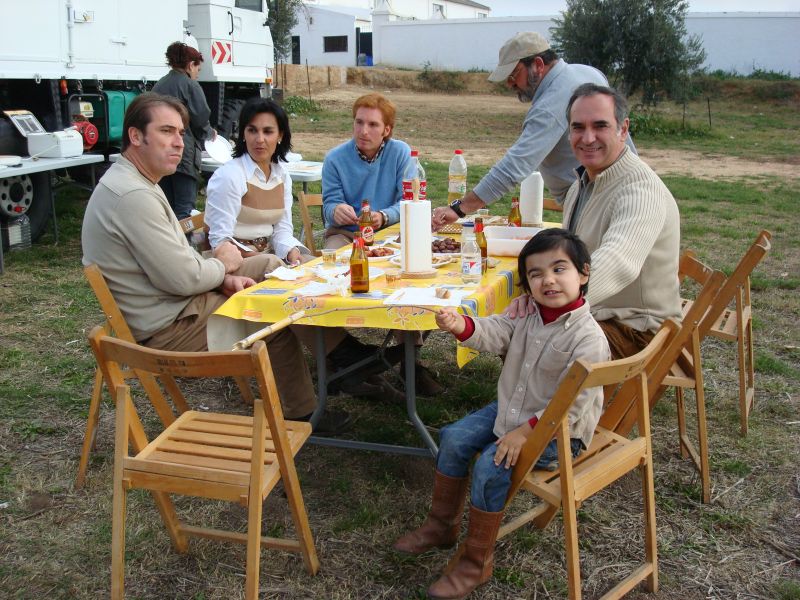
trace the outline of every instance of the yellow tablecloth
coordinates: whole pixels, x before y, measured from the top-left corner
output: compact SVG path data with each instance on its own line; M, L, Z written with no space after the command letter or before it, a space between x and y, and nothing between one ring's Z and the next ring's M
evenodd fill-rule
M462 286L458 260L437 269L435 278L417 279L404 279L388 285L383 275L370 282L370 293L341 296L301 297L294 292L315 278L310 272L322 259L316 259L304 265L307 275L295 281L283 281L270 278L231 297L209 320L209 349L214 350L228 350L235 341L261 327L246 324L275 322L303 309L308 316L297 324L332 327L336 326L410 330L415 331L437 329L433 312L420 307L383 305L383 301L396 290L405 287ZM502 312L519 292L516 257L497 257L500 263L486 273L471 295L462 300L460 311L471 316L485 316ZM457 362L461 368L478 353L459 344L457 354ZM376 236L378 240L397 235L400 225L396 225L381 232ZM396 267L388 261L370 261L370 266L384 269ZM338 252L349 251L346 246ZM546 227L559 225L547 223Z

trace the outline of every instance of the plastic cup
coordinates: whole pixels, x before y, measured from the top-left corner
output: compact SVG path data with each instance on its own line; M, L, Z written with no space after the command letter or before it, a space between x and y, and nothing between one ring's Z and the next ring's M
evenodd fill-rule
M336 267L336 249L322 249L322 262L325 267Z
M476 214L480 217L484 218L488 217L490 213L488 208L482 208L477 210Z
M400 269L392 268L385 270L386 283L392 284L397 283L401 278L401 273Z

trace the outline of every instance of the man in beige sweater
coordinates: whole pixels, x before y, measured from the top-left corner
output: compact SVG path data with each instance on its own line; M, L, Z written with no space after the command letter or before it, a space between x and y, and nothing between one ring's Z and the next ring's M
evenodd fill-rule
M170 97L149 93L137 97L127 110L124 121L122 156L100 180L87 205L82 230L83 264L98 264L137 342L148 347L178 351L202 351L207 349L206 326L208 318L232 293L253 285L282 262L273 255L259 255L244 259L230 241L217 246L213 258L205 259L190 247L158 183L163 176L174 173L183 153L183 132L188 121L186 109L180 102ZM267 347L285 416L292 419L307 418L317 405L308 367L299 342L291 330L285 329L268 338Z
M678 277L680 221L677 204L667 188L656 174L626 146L629 125L626 100L614 89L594 84L584 84L575 89L567 107L571 148L581 166L576 170L577 178L565 197L563 227L577 234L586 244L591 254L591 284L586 298L592 307L592 313L606 334L613 357L618 358L634 354L645 347L665 318L681 316ZM509 312L513 316L524 311L525 302L517 301Z

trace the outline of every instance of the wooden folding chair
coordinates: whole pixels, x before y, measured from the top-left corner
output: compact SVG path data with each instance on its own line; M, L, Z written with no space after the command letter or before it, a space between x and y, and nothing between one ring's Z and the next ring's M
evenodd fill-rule
M301 190L299 198L299 204L301 217L303 225L304 242L306 247L317 257L322 253L316 249L314 238L313 224L309 208L313 206L322 207L323 203L323 199L322 194L308 194Z
M683 316L681 327L675 336L664 348L651 372L648 383L648 394L651 410L667 386L676 386L676 398L678 414L680 448L682 456L691 458L700 475L703 502L710 502L710 480L702 361L700 351L701 325L707 317L709 308L717 296L725 278L723 272L711 270L694 258L694 265L691 269L703 285L693 304ZM636 391L623 386L614 396L601 418L602 425L620 435L628 436L636 421L636 415L631 409ZM693 389L697 406L697 449L686 434L683 392L686 388ZM684 266L688 265L684 258Z
M701 340L707 335L730 341L736 342L739 383L740 430L742 437L747 435L749 418L754 402L754 363L750 277L753 271L771 248L771 233L763 229L743 256L720 290L700 328L700 336ZM683 304L684 313L690 309L693 301L684 299ZM695 279L690 272L681 272L680 276Z
M543 209L552 211L557 212L563 212L563 206L551 198L543 198Z
M194 244L195 249L202 254L211 251L211 247L208 238L208 233L209 229L204 220L204 213L202 212L179 220L179 223L183 232L188 235L197 232L202 232L202 239Z
M106 318L105 330L108 335L113 335L128 342L135 343L135 340L98 266L93 263L84 268L84 274L91 287ZM99 418L103 379L102 372L98 365L95 371L94 381L86 427L75 485L76 489L83 488L90 455L96 444L97 427ZM176 418L175 412L167 403L155 403L156 411L164 426L170 425ZM153 396L158 384L152 376L146 373L136 373L142 386L149 395ZM247 379L236 379L245 402L252 404L254 398ZM189 409L185 403L174 406L178 413L182 413ZM180 397L175 401L182 402Z
M136 342L98 266L93 263L84 268L84 274L91 287L106 318L104 329L107 334L112 334L123 340L134 343ZM94 381L86 427L81 453L75 487L79 489L83 487L91 451L95 447L98 422L99 418L103 379L102 372L98 365L95 371ZM164 426L171 424L176 418L172 408L167 403L156 403L154 407ZM145 373L137 373L142 387L149 393L157 389L158 385L153 377ZM176 407L179 413L188 410L188 406L179 403Z
M580 360L576 361L565 376L522 451L512 473L512 483L506 501L506 510L521 487L538 496L544 502L501 526L498 538L504 536L532 520L537 527L545 527L561 506L563 515L569 598L580 599L581 593L578 535L576 512L582 502L637 467L641 474L644 517L645 562L602 597L619 598L644 580L648 592L657 592L658 582L654 489L647 380L664 347L673 339L679 328L675 321L669 319L645 349L632 357L590 365ZM569 408L576 397L585 389L600 386L610 387L627 382L636 389L634 412L638 426L638 437L629 439L601 426L597 428L590 447L573 461L570 451ZM558 443L559 471L530 470L554 435Z
M309 573L316 574L319 564L293 459L311 434L310 423L284 420L265 344L259 340L249 351L184 353L153 350L106 335L101 327L95 327L90 334L91 346L116 401L114 479L113 488L112 555L111 598L121 599L124 595L125 524L128 491L137 487L152 493L175 550L181 553L188 551L188 537L192 536L246 544L246 599L258 599L261 546L300 552ZM256 379L261 396L253 402L253 416L191 411L184 412L151 441L147 438L127 384L122 365L157 378L176 404L186 404L176 378L210 378L228 376ZM169 494L179 494L240 503L248 509L247 532L243 533L186 525L179 520ZM281 479L297 533L297 539L261 537L262 502ZM147 390L153 407L167 403L159 388Z

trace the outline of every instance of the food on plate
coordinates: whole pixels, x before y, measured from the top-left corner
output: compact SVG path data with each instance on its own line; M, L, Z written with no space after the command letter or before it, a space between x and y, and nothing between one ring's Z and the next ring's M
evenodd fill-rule
M436 298L442 299L446 299L450 298L451 294L450 290L445 288L436 288L435 290L435 294Z
M462 231L462 225L458 223L450 223L438 229L436 233L445 234L460 234Z
M367 256L373 258L378 257L391 256L395 254L395 250L390 248L382 247L376 247L366 250Z
M455 253L460 252L461 243L452 238L448 237L443 239L432 241L432 251L435 253Z

